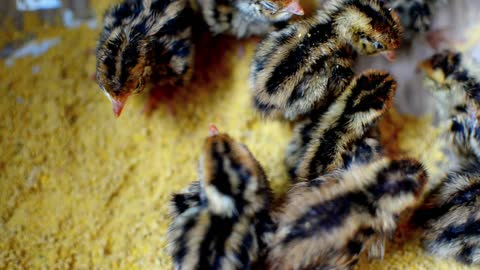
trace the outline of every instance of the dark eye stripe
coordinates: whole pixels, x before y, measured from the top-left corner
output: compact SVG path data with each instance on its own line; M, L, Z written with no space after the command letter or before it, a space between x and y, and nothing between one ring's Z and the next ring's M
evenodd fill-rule
M275 4L270 2L262 1L261 0L260 5L261 5L268 10L272 11L276 11L278 10L278 6Z

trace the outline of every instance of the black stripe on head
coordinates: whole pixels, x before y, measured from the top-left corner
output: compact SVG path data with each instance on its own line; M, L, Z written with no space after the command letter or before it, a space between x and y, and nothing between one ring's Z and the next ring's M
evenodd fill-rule
M181 11L175 16L166 22L155 35L155 36L159 37L163 37L165 35L176 35L182 32L188 28L191 27L192 19L192 13L190 9L186 8Z
M150 6L150 10L155 13L164 13L168 6L173 3L174 0L153 0Z
M146 36L148 32L148 30L146 26L146 22L144 21L142 21L134 26L130 32L129 35L129 42L134 42L141 38L142 37Z
M366 4L362 2L366 1L355 1L350 1L349 5L354 6L358 10L372 19L371 23L373 28L378 29L386 29L390 28L395 24L395 20L393 18L389 9L383 4L377 1L379 7L379 10L374 9L372 4L370 4L375 1L367 1L371 3Z
M274 94L278 91L280 86L295 73L304 65L303 60L307 58L311 53L311 49L319 46L332 36L332 22L326 22L328 23L318 24L310 28L308 32L300 43L288 53L288 55L276 66L266 84L267 93Z
M366 211L371 214L375 214L375 208L370 202L368 197L364 193L358 192L350 192L334 198L309 207L308 211L295 221L289 232L283 241L284 245L292 241L300 240L325 232L332 230L341 226L344 221L352 211Z
M142 1L136 1L134 2L130 1L126 1L122 3L118 5L117 5L106 13L105 18L107 16L115 18L115 20L112 26L112 29L121 25L123 20L129 17L133 18L137 16L143 10L143 6L141 2ZM110 16L107 14L110 13Z
M136 43L131 43L126 47L122 54L121 72L119 80L120 84L123 85L126 83L130 76L130 70L137 65L139 56L138 46L137 48Z
M444 51L444 52L436 54L431 58L432 68L435 69L441 69L445 75L446 77L453 74L455 72L459 69L461 63L461 59L462 57L460 53L454 53L450 51Z
M212 146L212 150L211 154L214 164L214 170L210 184L214 186L218 191L225 195L232 197L233 195L232 188L229 180L229 176L226 172L225 164L224 161L224 157L221 155L229 154L231 149L227 143L223 142L214 142ZM220 147L224 147L222 153L219 152Z
M105 59L103 60L103 64L106 66L107 70L107 74L110 79L113 79L115 75L116 71L116 58L117 56L120 52L120 47L125 37L123 33L121 33L117 35L112 37L111 39L106 41L104 55L106 55Z

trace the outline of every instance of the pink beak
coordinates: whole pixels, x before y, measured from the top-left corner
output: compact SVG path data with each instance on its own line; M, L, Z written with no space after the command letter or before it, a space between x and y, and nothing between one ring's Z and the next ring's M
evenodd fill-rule
M219 132L217 128L214 124L210 124L209 127L209 136L214 136L219 134Z
M285 10L293 14L301 16L304 15L304 11L303 9L297 1L292 1L291 3L287 5Z
M116 97L111 99L113 108L114 115L118 118L121 114L122 111L124 107L128 96L123 96L125 97Z
M383 57L384 56L389 62L394 62L396 57L395 52L393 51L386 51L381 53Z

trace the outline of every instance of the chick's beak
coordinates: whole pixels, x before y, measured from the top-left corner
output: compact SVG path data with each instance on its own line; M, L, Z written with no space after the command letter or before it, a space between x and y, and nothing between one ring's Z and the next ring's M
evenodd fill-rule
M218 128L213 124L210 124L209 127L209 136L214 136L219 134Z
M292 1L286 6L285 10L293 14L301 16L304 15L304 11L303 9L297 1Z
M123 109L125 105L126 101L128 97L126 94L125 96L113 97L111 99L112 104L113 108L114 115L118 118L120 116Z
M394 62L396 57L395 51L391 50L393 51L385 51L380 54L385 57L389 62Z

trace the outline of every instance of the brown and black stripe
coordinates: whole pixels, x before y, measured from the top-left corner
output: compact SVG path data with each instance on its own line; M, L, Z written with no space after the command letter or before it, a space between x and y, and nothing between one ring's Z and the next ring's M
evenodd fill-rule
M256 264L264 249L264 234L269 233L275 229L269 213L269 206L271 198L271 191L262 168L246 147L232 140L228 135L220 134L208 138L205 145L200 167L201 181L191 185L188 191L174 196L172 202L174 210L173 221L169 229L168 236L175 269L250 269Z
M147 79L154 82L177 83L182 83L190 77L193 58L193 48L191 37L192 12L188 2L184 0L127 0L109 9L104 15L103 28L99 41L97 51L97 77L100 83L108 90L117 94L135 86L128 85L130 82L144 76L145 68L149 67L151 77Z
M313 117L315 124L308 133L308 144L299 164L297 177L301 180L310 180L341 167L344 163L342 156L346 154L349 146L365 137L366 133L376 122L390 105L396 88L396 83L392 77L386 72L374 71L370 71L362 74L354 79L344 92L330 105L326 111Z
M425 230L423 243L426 249L431 253L441 257L450 258L454 258L458 261L467 264L480 264L480 166L477 164L473 164L457 172L451 173L440 186L436 188L428 198L424 208L415 215L417 224L421 221L425 222Z
M287 195L287 203L279 217L278 229L274 237L268 260L274 269L349 269L354 265L359 254L363 251L377 245L374 250L383 250L382 246L385 237L392 234L396 228L398 217L408 208L414 206L426 183L426 173L423 167L419 162L409 159L391 160L387 158L382 158L370 163L353 167L345 171L340 171L317 178L318 185L311 182L297 183Z
M265 116L282 116L291 120L308 113L316 107L328 102L329 97L338 95L343 88L353 76L352 66L356 56L352 49L347 45L341 43L335 39L332 20L325 20L310 19L290 25L278 32L270 35L259 45L251 68L250 79L254 94L253 102L256 108Z

